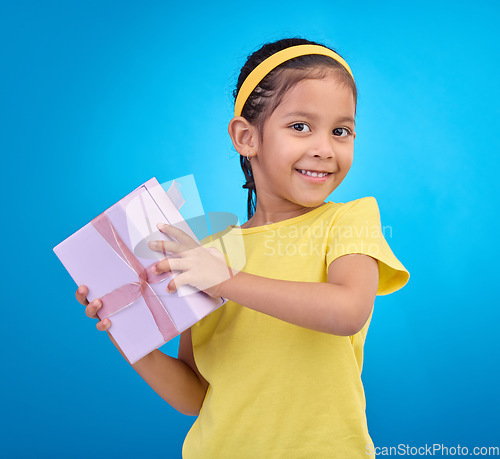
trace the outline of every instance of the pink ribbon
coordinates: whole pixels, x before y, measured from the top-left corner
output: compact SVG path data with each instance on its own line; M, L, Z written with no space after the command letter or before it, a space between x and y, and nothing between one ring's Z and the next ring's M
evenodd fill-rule
M159 275L155 275L150 271L154 264L145 268L120 238L106 214L104 213L93 219L91 223L104 239L123 261L129 265L138 275L138 281L122 285L109 293L101 297L102 305L98 312L98 316L102 320L132 304L142 296L154 319L157 326L165 341L168 341L179 334L171 317L154 291L150 284L158 283L170 277L172 273L164 273Z

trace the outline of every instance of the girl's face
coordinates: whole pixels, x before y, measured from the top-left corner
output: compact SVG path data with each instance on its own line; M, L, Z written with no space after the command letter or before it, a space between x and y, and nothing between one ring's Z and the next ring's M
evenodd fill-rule
M355 103L351 89L340 81L332 71L324 79L308 79L300 81L285 94L282 102L266 120L263 125L262 139L258 141L257 153L252 159L252 169L258 194L257 206L264 210L301 211L305 208L316 207L322 204L329 194L338 187L351 167L353 159L353 144L355 136Z

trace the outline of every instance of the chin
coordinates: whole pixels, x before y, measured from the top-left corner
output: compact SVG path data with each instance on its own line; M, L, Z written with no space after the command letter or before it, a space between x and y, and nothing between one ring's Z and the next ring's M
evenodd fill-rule
M327 196L323 198L309 199L305 199L303 198L297 201L296 203L304 207L309 208L314 208L319 206L325 203Z

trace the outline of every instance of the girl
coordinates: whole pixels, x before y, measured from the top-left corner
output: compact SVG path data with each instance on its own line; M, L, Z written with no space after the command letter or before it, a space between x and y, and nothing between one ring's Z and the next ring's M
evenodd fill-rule
M212 296L228 298L226 304L181 334L178 358L171 358L157 349L132 366L163 399L184 414L198 416L183 444L184 458L361 458L374 449L366 423L364 392L361 379L363 348L376 294L388 294L405 286L410 274L393 254L382 234L377 201L369 196L345 203L323 202L343 180L352 165L357 91L348 63L330 48L302 39L286 39L267 44L250 56L241 71L235 92L235 115L229 124L229 134L239 155L248 190L248 221L240 227L231 226L200 246L175 227L162 225L161 231L174 237L177 242L151 242L150 248L174 254L156 263L157 272L175 271L181 273L166 286L170 292L188 283ZM243 237L246 262L239 271L227 261L237 259L232 252L237 237ZM86 306L86 314L94 319L101 304L99 299L88 305L85 285L77 290L77 299ZM111 322L107 318L96 325L99 330L108 330ZM225 256L213 249L224 240Z

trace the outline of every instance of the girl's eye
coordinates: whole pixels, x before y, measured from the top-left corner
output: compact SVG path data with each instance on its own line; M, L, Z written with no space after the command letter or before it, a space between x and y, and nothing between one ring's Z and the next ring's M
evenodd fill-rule
M303 123L296 123L291 126L294 130L295 130L299 132L310 132L309 126L307 124Z
M351 134L350 130L346 128L337 128L333 130L333 135L341 137L347 136L347 135Z

